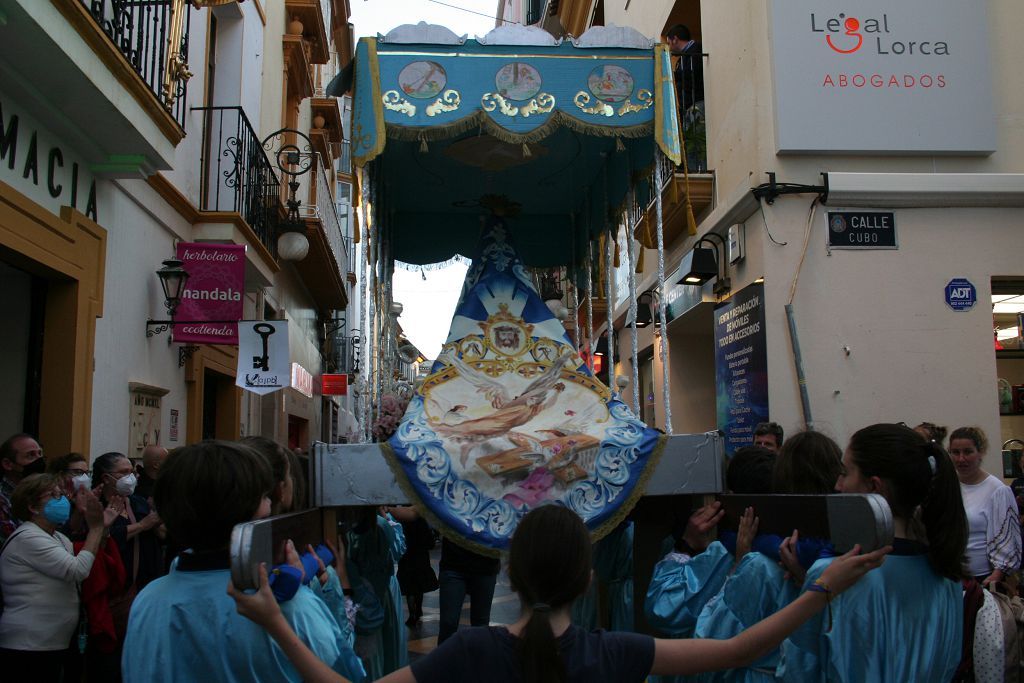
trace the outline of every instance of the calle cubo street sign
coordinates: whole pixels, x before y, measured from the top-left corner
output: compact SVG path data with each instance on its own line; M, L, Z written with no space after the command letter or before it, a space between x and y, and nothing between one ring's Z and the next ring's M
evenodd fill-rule
M829 249L898 249L894 212L862 211L830 211L826 213L828 241Z

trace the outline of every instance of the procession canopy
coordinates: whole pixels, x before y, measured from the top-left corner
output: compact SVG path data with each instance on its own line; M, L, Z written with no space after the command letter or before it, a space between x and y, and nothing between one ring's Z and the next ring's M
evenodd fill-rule
M434 527L455 542L479 552L494 554L506 549L520 518L539 505L560 504L579 514L597 541L623 521L645 488L666 437L643 423L592 373L567 336L564 327L545 305L517 254L503 219L492 216L486 223L446 340L431 372L417 388L394 435L390 438L388 460L399 483Z
M631 28L594 27L578 39L562 42L536 27L503 26L476 40L456 36L445 28L422 24L401 26L383 37L362 39L357 47L352 142L354 163L369 170L381 189L377 208L385 212L395 259L412 264L432 263L473 253L480 231L481 198L504 195L519 214L511 228L524 264L544 267L580 262L588 241L615 223L614 212L623 208L629 186L645 194L657 147L676 164L681 159L676 104L669 53L664 45L655 45Z

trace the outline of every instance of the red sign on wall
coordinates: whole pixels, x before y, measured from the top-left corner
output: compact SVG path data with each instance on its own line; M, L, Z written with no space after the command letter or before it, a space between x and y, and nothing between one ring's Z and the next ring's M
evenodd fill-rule
M324 374L321 376L322 382L322 395L347 395L348 381L348 374Z

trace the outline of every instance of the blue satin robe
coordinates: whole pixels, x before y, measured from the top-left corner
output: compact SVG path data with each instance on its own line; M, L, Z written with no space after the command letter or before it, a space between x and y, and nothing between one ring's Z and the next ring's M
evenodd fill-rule
M733 563L733 555L721 542L715 541L703 552L684 562L679 553L672 553L655 566L645 601L645 614L649 624L671 637L682 638L693 637L698 618L707 603L717 595L725 582ZM701 681L700 676L652 676L648 677L651 683L674 683Z
M148 584L132 603L122 658L122 672L125 681L192 683L199 681L207 683L301 682L301 678L279 647L261 627L237 613L235 602L226 592L231 570L180 571L173 565L169 574ZM361 677L362 670L327 607L308 587L302 586L292 600L281 604L284 616L295 632L317 657L346 678Z
M776 676L784 681L858 683L866 681L949 681L960 660L962 639L963 602L961 584L934 574L924 554L898 554L900 543L897 539L896 547L881 567L866 574L859 582L831 602L833 628L828 631L828 615L825 611L807 622L782 644L782 657ZM804 589L819 578L831 559L824 559L815 563L807 574Z
M360 534L350 531L348 558L357 568L358 575L368 580L373 587L384 610L384 620L379 633L379 646L371 646L369 656L364 658L364 663L371 680L375 680L408 664L407 636L402 617L401 593L395 572L395 564L406 551L405 537L400 525L389 518L377 517L376 534L371 531Z

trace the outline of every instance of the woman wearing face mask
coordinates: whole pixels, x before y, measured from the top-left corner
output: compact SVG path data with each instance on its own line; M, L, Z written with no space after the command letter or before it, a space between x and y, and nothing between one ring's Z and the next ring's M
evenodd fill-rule
M123 642L129 610L136 594L147 584L164 573L162 555L157 534L161 520L148 501L134 494L136 479L131 462L122 453L110 452L99 456L93 463L93 487L101 490L100 500L115 512L116 516L110 528L110 534L117 546L125 568L127 579L124 595L110 601L110 608L119 642Z
M0 586L3 592L4 609L0 619L0 670L5 680L39 683L61 680L63 669L80 654L77 630L80 612L78 586L89 574L104 533L103 507L90 491L83 492L88 533L81 551L75 556L70 540L56 529L70 518L71 504L65 495L59 477L43 474L26 476L12 493L12 509L19 519L26 520L0 549Z

